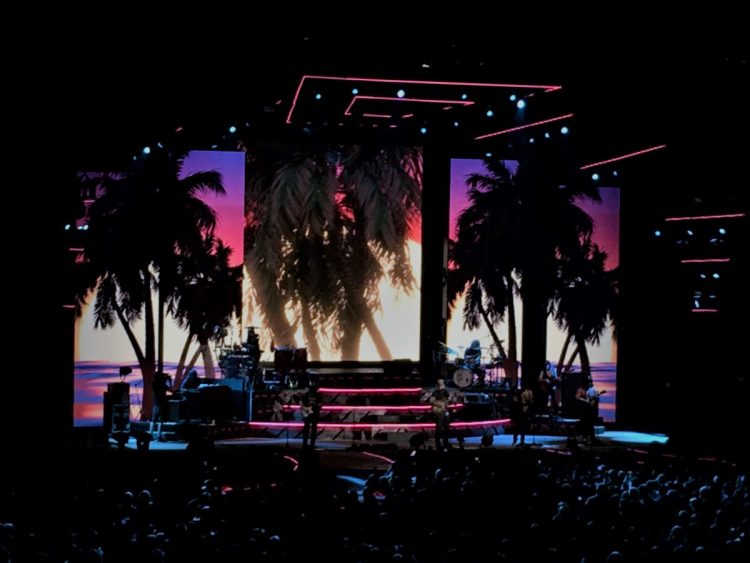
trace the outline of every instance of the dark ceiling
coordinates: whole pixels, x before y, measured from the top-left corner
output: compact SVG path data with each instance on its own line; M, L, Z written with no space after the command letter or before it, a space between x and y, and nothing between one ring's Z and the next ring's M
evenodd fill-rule
M274 16L205 18L199 25L151 19L134 13L123 17L136 23L116 30L108 26L88 27L84 33L65 38L41 63L34 81L51 94L49 108L61 140L78 166L113 166L128 159L141 146L182 126L207 129L240 120L281 128L298 82L305 73L417 79L563 84L570 110L575 112L582 163L666 142L684 163L700 158L729 165L748 143L734 140L748 120L747 101L750 97L747 42L732 31L739 21L728 14L712 28L698 33L667 18L639 21L632 27L622 21L589 19L568 27L550 13L544 24L515 27L515 14L499 17L497 7L463 14L455 21L450 14L425 14L415 19L393 15L384 8L367 17L367 28L359 23L341 24L318 10L289 23L281 9Z

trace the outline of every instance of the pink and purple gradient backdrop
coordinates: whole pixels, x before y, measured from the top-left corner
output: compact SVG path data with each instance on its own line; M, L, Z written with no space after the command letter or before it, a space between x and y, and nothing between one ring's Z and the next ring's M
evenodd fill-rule
M242 263L243 259L244 196L245 186L245 152L209 151L191 151L186 159L183 170L184 175L199 171L216 170L221 173L226 192L225 196L216 196L212 195L203 197L204 201L215 210L217 218L216 235L227 245L232 248L230 263L234 266Z

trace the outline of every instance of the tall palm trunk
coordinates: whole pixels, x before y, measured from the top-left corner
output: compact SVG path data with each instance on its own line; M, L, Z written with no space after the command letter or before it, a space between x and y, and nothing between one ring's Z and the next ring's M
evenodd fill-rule
M145 300L145 347L144 362L140 365L143 379L142 419L150 420L152 415L153 405L153 378L156 370L155 359L155 334L153 305L149 295ZM146 288L150 288L150 283L145 283ZM150 274L146 272L146 280Z
M158 342L157 365L157 372L163 372L164 356L164 342L165 304L164 292L163 292L161 280L161 275L159 276L158 299Z
M317 338L316 332L306 303L302 302L300 305L301 311L301 319L303 330L303 334L309 357L313 361L320 361L320 347Z
M558 374L563 374L563 367L569 346L572 340L572 336L571 332L568 332L557 363L557 370Z
M185 362L189 349L194 337L192 334L189 334L184 343L178 363L176 370L174 381L174 387L178 389L182 381L185 370Z
M573 364L579 353L579 348L577 345L565 367L565 372L570 372L572 369Z
M207 340L201 344L202 351L202 355L204 363L205 377L213 379L215 376L215 365L212 351L208 340Z
M355 361L359 359L361 336L364 328L362 322L355 314L353 317L345 318L341 319L340 323L341 337L341 361Z
M507 307L508 323L508 351L504 367L505 375L512 388L516 388L518 384L518 360L517 337L516 318L513 285L513 280L509 274L506 280L506 285L508 293L508 303Z
M274 342L276 346L289 346L296 347L294 329L286 316L285 303L276 285L276 275L260 265L255 268L256 275L253 282L257 295L256 301L263 306L263 313Z
M479 311L489 331L495 345L496 345L503 355L506 355L502 342L494 329L494 325L484 307L481 301L478 305Z
M576 340L578 345L578 349L581 359L581 371L584 376L590 376L591 372L590 360L588 354L586 345L585 340L581 334L577 332L576 336Z
M366 328L372 338L381 360L386 361L391 361L393 358L385 340L373 317L372 313L369 309L365 308L363 321Z

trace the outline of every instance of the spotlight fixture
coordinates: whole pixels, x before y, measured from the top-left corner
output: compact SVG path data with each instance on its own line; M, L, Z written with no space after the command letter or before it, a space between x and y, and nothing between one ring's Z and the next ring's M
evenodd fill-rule
M519 109L524 109L526 105L526 102L523 100L518 100L516 104L516 107Z

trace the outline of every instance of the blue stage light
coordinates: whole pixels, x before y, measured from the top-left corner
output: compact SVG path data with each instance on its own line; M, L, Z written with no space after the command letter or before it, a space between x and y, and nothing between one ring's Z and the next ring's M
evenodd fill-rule
M561 134L565 135L569 133L569 129L567 126L563 126L560 131L561 133Z
M516 107L519 109L521 109L525 108L526 104L524 100L520 100L516 103Z
M591 180L597 181L601 178L600 177L598 173L593 173L591 177L593 179Z
M397 92L397 97L401 98L405 97L406 92L402 89L399 89Z

